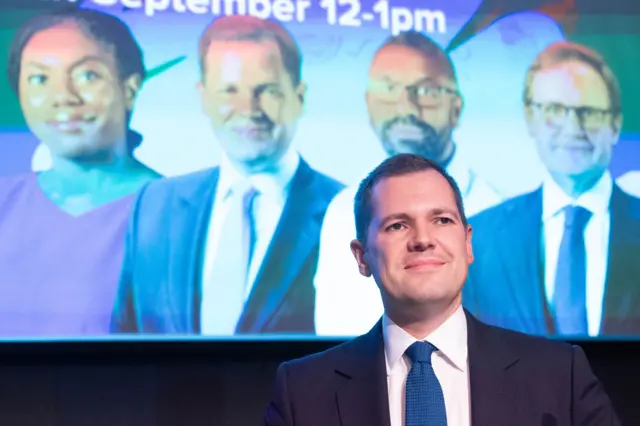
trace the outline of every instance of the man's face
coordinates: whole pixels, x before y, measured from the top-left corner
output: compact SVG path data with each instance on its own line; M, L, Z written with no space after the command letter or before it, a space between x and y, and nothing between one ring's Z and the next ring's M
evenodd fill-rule
M115 58L112 51L84 34L76 24L69 23L43 30L32 37L23 50L19 80L19 95L22 111L30 129L55 155L70 158L89 157L114 148L116 143L124 141L127 127L127 114L133 107L135 98L141 83L140 76L133 76L122 82L118 73Z
M552 175L560 175L574 178L602 173L608 166L611 160L613 147L618 140L621 121L619 114L612 114L609 93L605 83L600 75L592 67L577 61L569 61L548 69L541 70L535 74L530 89L531 105L526 108L526 115L529 131L536 143L541 160Z
M253 42L249 41L212 41L205 59L205 73L199 86L204 111L211 121L214 132L222 147L231 160L253 170L267 169L277 163L284 154L289 149L298 119L301 115L305 88L302 83L295 87L283 64L283 59L277 44L272 41Z
M352 249L358 262L361 274L374 277L381 290L386 306L393 304L396 308L401 307L448 306L458 298L467 276L468 266L473 260L471 241L471 228L464 226L459 215L453 191L444 177L435 171L431 170L383 179L375 186L372 194L373 216L367 234L367 240L364 245L356 240L352 244Z
M389 45L381 49L372 62L369 74L369 85L366 96L367 107L372 126L389 157L401 153L409 153L423 156L437 162L445 160L451 148L451 135L458 122L462 106L462 99L457 94L457 86L444 72L442 65L409 47Z

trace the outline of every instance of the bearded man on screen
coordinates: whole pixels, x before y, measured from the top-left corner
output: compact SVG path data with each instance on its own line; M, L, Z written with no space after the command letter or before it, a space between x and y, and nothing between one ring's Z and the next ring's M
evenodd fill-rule
M503 200L499 193L471 169L453 140L453 132L459 121L463 104L453 63L444 50L424 34L411 31L390 37L377 51L370 66L368 87L365 98L372 129L388 156L404 153L411 153L432 160L448 171L456 180L460 187L468 214L473 214ZM316 332L320 335L332 335L351 336L360 334L368 330L382 312L382 304L374 282L358 273L350 261L348 246L355 233L351 203L358 187L352 186L339 193L329 206L322 228L318 269L314 281L316 292L316 311L315 318Z

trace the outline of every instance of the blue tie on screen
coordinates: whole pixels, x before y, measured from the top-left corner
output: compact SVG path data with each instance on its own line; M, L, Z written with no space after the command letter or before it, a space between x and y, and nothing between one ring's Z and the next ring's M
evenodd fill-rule
M586 250L584 238L584 232L586 225L591 217L591 212L581 206L568 206L565 211L565 226L559 252L553 300L557 334L568 336L588 336L588 326L586 302Z
M412 362L412 367L407 377L406 386L405 426L446 426L447 422L444 397L442 389L431 363L431 354L438 349L428 342L418 341L413 344L407 349L406 354Z

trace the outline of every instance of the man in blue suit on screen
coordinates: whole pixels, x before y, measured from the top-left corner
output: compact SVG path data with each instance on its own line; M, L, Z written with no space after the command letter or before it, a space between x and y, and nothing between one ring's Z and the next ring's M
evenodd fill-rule
M199 44L202 76L199 86L204 112L210 119L216 138L222 146L223 158L219 167L155 183L142 190L135 204L129 228L119 294L112 321L113 332L136 333L196 333L215 336L227 336L239 333L314 333L314 291L312 280L316 267L320 227L327 205L343 185L313 170L291 146L297 121L301 114L306 87L301 78L301 53L294 40L279 24L248 16L235 15L217 19L204 31Z
M606 335L640 335L640 200L624 192L613 181L608 168L622 125L620 90L612 71L597 53L581 45L563 42L551 45L539 55L529 70L526 79L524 96L527 125L547 172L539 189L512 199L471 218L477 255L465 288L465 305L481 319L493 324L533 334L584 337Z

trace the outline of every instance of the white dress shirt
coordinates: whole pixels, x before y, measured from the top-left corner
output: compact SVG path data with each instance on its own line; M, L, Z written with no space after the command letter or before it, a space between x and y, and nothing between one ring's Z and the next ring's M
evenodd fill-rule
M358 185L352 185L340 192L330 204L325 215L320 237L320 251L317 271L314 280L316 292L315 319L316 334L324 336L354 336L364 334L376 323L383 313L383 309L379 291L373 279L364 277L359 273L357 264L350 250L350 243L356 235L353 207ZM466 215L469 216L502 201L502 197L490 186L473 172L462 157L456 152L446 171L456 180L463 197Z
M624 191L631 195L636 197L640 197L640 171L634 170L635 171L630 171L617 178L616 181L617 185Z
M233 166L227 157L223 157L220 167L220 172L208 229L205 241L202 281L204 295L212 287L209 278L213 275L211 270L220 242L218 237L222 228L226 214L230 207L229 196L231 188L240 180L248 180L249 184L258 191L252 204L251 217L254 240L253 253L249 267L245 295L245 301L250 294L269 247L288 197L291 184L298 167L300 159L297 152L291 149L282 158L275 173L259 173L246 176Z
M432 356L432 364L443 391L447 418L447 426L469 426L471 421L470 392L468 367L467 326L466 317L463 310L460 306L441 326L424 339L439 349ZM383 319L383 334L385 349L389 403L391 426L405 426L405 389L407 377L411 367L411 360L403 353L417 340L394 323L385 315Z
M590 336L597 336L600 332L607 271L610 225L610 216L609 207L613 185L611 174L607 171L591 190L574 199L567 195L555 182L550 176L545 176L542 187L543 201L544 275L544 283L547 302L552 306L559 250L564 230L564 209L568 206L580 206L590 211L592 215L585 228L584 234L586 250L587 279L586 286L586 295L588 328Z

